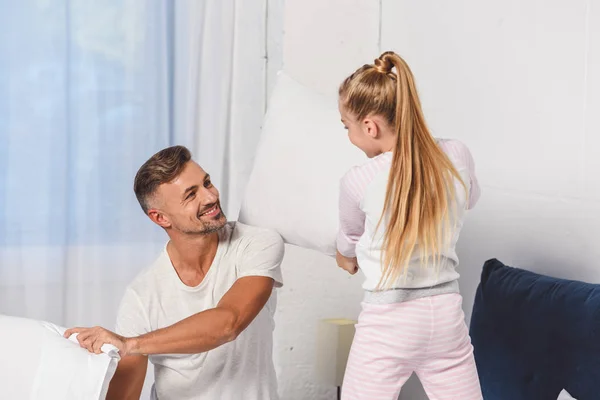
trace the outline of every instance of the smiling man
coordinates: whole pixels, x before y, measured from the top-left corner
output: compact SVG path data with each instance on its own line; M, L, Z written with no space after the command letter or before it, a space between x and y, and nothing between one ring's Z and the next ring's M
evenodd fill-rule
M65 337L77 332L80 345L97 353L105 342L117 346L122 357L110 386L107 399L139 399L149 361L154 365L155 383L152 389L152 398L161 400L214 399L277 400L277 384L272 358L272 342L274 302L271 296L273 288L282 285L280 266L285 251L281 237L274 232L227 221L220 206L219 193L204 170L192 160L190 152L182 145L161 150L142 165L135 178L134 190L141 207L151 220L165 230L170 239L158 259L129 285L120 306L115 333L102 328L74 328L66 331Z

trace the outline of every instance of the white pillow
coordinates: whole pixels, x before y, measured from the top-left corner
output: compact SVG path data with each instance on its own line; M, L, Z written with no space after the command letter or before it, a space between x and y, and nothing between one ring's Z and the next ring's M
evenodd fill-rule
M341 122L337 106L337 92L326 97L300 84L280 71L266 116L253 168L247 187L239 218L242 223L274 229L280 234L287 243L319 251L328 255L335 255L336 247L335 243L338 226L338 201L340 180L348 169L367 160L365 154L351 144Z
M563 389L559 395L560 396L556 399L559 400L577 400L571 396L567 391Z
M109 383L115 372L119 359L118 351L114 346L104 345L102 349L104 353L96 355L80 347L74 336L66 340L62 335L66 329L50 323L29 319L0 315L0 352L2 360L0 364L0 399L59 400L73 400L77 399L104 400L107 392Z

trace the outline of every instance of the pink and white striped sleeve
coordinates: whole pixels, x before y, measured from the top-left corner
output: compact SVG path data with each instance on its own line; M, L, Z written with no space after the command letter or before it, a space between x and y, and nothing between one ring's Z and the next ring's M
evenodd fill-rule
M471 209L475 206L479 199L481 194L481 191L475 171L475 163L471 154L468 148L464 145L463 158L469 171L470 180L469 201L468 205L468 209Z
M475 163L470 151L466 145L457 140L444 140L441 147L446 153L450 155L467 168L469 175L469 200L467 205L467 209L471 209L475 206L479 199L481 194L481 190L475 172Z
M364 232L365 216L364 212L360 208L360 202L362 197L361 188L357 181L358 166L348 171L344 177L340 180L339 208L339 228L337 238L337 249L339 253L346 257L356 257L355 246L358 241Z
M363 165L350 169L342 179L340 187L339 208L339 229L337 239L337 248L340 253L347 257L356 257L355 247L364 232L365 224L365 214L361 208L361 202L365 194L367 187L376 175L390 165L392 158L392 153L383 153Z

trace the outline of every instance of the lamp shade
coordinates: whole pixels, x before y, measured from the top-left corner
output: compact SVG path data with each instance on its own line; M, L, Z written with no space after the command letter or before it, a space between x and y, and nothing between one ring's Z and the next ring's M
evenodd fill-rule
M349 353L355 332L355 325L357 321L346 319L324 319L319 322L317 336L317 352L316 359L317 364L316 368L318 381L324 384L336 386L341 386L342 384Z

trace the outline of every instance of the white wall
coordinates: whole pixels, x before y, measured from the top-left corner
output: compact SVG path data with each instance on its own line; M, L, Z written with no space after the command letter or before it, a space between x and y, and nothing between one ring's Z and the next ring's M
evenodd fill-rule
M359 66L366 62L372 62L378 52L379 26L379 2L371 0L286 0L284 27L283 61L286 72L300 82L326 94L335 93L342 80Z
M553 0L541 2L529 0L507 0L482 3L476 0L459 0L451 3L429 0L419 2L383 0L382 45L403 55L411 66L416 77L428 121L437 136L460 138L472 148L483 189L482 201L470 216L460 242L462 285L466 311L469 317L481 264L488 258L495 257L510 264L553 276L600 282L600 270L597 266L600 250L595 244L600 235L600 188L598 184L600 141L598 134L600 127L600 5L584 0Z
M461 139L471 147L484 191L479 206L469 215L459 245L461 284L465 312L468 322L483 261L495 257L508 264L555 276L599 283L600 231L600 75L600 5L589 0L499 0L484 2L477 0L436 1L382 0L381 25L379 2L366 0L287 0L284 45L284 69L297 79L321 92L332 92L347 74L360 65L371 61L383 50L393 49L406 58L416 77L428 121L436 136ZM314 335L317 319L324 317L357 317L360 278L350 279L337 272L334 261L305 250L288 248L284 268L288 285L280 294L276 347L283 399L332 399L333 390L317 383L314 377ZM414 380L403 391L401 398L415 400L427 398Z

